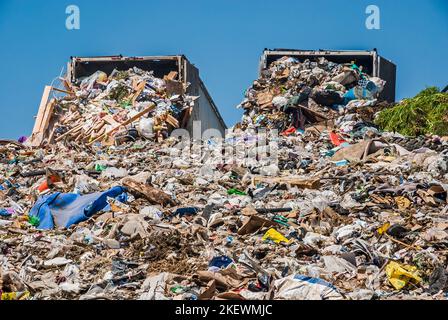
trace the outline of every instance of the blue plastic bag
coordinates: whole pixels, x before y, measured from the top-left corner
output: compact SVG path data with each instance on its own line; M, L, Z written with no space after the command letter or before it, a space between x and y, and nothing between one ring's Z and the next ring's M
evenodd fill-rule
M81 195L73 193L56 193L40 197L30 211L28 216L37 216L39 219L38 229L52 229L56 227L62 228L66 228L72 225L86 220L91 217L96 213L108 206L107 197L115 198L124 203L126 199L126 188L119 186L111 188L107 191L94 193L85 195Z
M213 258L212 259L209 263L209 267L224 268L225 268L234 261L228 257L226 256L217 256Z

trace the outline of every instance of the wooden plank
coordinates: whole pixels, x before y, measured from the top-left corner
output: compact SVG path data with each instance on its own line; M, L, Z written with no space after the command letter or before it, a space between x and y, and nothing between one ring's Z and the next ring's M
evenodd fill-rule
M93 127L94 131L98 131L99 130L106 124L103 120L102 118L94 127L94 129Z
M60 89L53 87L52 86L52 90L57 91L63 93L65 93L69 95L73 95L73 92Z
M131 102L132 100L132 105L135 105L135 102L138 97L143 90L144 90L146 83L146 81L143 81L139 83L136 88L136 91L132 97Z
M48 139L48 143L51 144L53 142L53 138L56 130L56 126L55 128L54 126L50 134Z
M138 85L139 83L137 79L135 78L133 78L132 81L132 87L135 92L138 88Z
M96 133L92 133L89 139L89 142L99 137L100 136L102 136L106 131L106 127L103 125ZM103 124L105 124L104 121Z
M81 128L80 132L73 136L73 138L75 142L79 142L83 139L84 135L82 130Z
M53 115L54 107L56 104L56 99L52 99L49 103L48 101L52 90L72 95L74 93L49 86L45 86L43 94L41 100L38 112L33 129L31 140L31 146L39 146L43 141L47 131L51 119Z
M166 116L166 122L167 122L171 125L176 128L179 128L179 121L175 118L172 116L168 114Z
M41 132L33 132L31 136L30 142L30 146L35 147L36 147L40 146L41 142L43 139L43 133Z
M101 135L96 138L91 142L88 144L90 145L99 140L109 135L114 131L118 129L119 127L128 125L129 124L140 118L144 115L155 109L155 104L152 104L146 108L142 111L132 117L124 122L116 126L115 126L107 131L102 135Z
M49 125L51 119L53 115L54 107L56 104L56 99L53 98L47 106L45 110L45 113L42 120L42 126L41 124L42 130L42 137L44 138L46 132ZM41 140L40 143L42 142Z
M39 146L42 142L44 137L46 126L45 128L45 123L48 127L49 116L49 112L48 107L52 108L53 106L49 106L48 101L51 92L52 86L45 86L38 111L30 141L31 146L35 147Z
M104 116L102 119L109 124L113 126L117 126L122 125L114 119L112 115L108 114L109 115Z
M163 78L165 78L169 80L175 80L176 76L177 78L178 73L175 71L170 71L172 72L168 72L170 73Z
M60 136L56 138L56 140L57 142L61 140L68 135L76 132L77 131L81 130L81 129L83 125L84 124L80 124L76 126L66 132Z
M52 87L50 86L45 86L44 92L43 93L38 111L38 113L33 130L33 134L36 133L41 132L42 119L43 119L50 94Z
M93 132L94 128L94 126L97 124L93 123L95 124L91 124L93 125L86 131L84 135L87 136L91 136L89 135Z

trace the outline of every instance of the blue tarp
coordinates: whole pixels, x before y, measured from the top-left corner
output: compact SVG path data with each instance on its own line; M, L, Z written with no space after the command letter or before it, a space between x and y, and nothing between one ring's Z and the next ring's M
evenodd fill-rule
M94 193L85 195L81 195L73 193L55 193L50 195L46 195L39 198L29 213L29 216L37 216L39 219L38 229L52 229L56 227L62 228L66 228L72 225L88 219L98 212L105 208L108 204L107 199L109 197L116 198L118 201L125 202L127 198L126 189L120 186L111 188L107 191Z

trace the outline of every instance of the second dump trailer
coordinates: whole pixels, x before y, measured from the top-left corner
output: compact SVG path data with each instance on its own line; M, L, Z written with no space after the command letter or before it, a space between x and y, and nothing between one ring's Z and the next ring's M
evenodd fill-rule
M364 72L371 76L378 77L386 81L386 84L382 92L379 97L379 101L387 101L391 103L395 102L396 72L396 65L392 62L383 57L378 54L376 49L370 50L309 50L287 49L265 49L262 54L259 67L260 71L269 66L274 61L284 56L291 56L303 61L307 59L314 60L318 58L323 57L330 61L341 64L346 63L354 63L363 68L363 72Z

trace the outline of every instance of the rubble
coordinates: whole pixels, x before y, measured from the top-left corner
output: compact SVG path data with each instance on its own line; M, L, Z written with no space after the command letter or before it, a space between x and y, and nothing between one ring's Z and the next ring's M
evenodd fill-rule
M448 156L446 140L440 139L436 150L423 146L412 150L403 140L391 142L398 135L380 131L373 121L375 113L385 107L375 99L385 83L381 79L368 77L355 65L339 65L322 59L302 62L286 57L274 62L248 90L241 106L246 114L223 140L211 139L201 142L199 155L173 157L172 153L178 142L161 131L154 136L146 130L147 121L173 112L172 107L188 105L189 97L177 95L176 105L166 90L181 90L164 85L150 74L135 69L109 77L99 72L84 80L74 94L58 102L62 114L54 128L54 142L38 148L3 140L0 145L0 284L3 299L187 299L382 299L447 298L448 206L447 202ZM234 160L215 161L228 146L237 146ZM259 145L257 133L268 128L269 142ZM138 125L129 120L150 113L154 116L141 118ZM70 197L73 213L68 212L64 197ZM131 80L137 75L146 81ZM166 116L168 126L174 126Z

